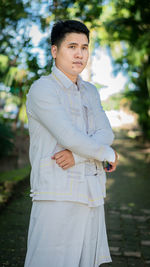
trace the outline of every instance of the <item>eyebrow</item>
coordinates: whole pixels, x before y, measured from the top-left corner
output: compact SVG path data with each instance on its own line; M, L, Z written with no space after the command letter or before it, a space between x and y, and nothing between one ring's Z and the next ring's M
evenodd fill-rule
M78 43L72 42L72 43L67 44L69 45L78 45ZM84 44L81 46L85 46L88 47L88 44Z

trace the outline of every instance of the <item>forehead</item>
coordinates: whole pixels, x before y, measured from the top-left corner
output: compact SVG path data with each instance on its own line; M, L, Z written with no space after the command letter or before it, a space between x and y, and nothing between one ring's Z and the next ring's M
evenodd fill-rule
M62 40L62 44L76 43L80 45L88 44L88 40L87 36L83 33L67 33L63 41Z

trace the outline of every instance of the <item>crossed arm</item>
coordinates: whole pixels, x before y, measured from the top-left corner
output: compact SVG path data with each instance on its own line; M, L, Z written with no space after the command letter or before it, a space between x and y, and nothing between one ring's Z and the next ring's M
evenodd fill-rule
M96 130L90 137L98 143L100 144L102 143L105 145L111 145L113 141L114 137L109 121L103 109L101 104L100 97L97 91L94 90L93 98L95 116ZM53 155L52 159L56 160L56 162L59 166L65 170L75 165L75 164L83 162L87 160L86 158L81 157L67 149L62 151L58 152ZM110 170L105 169L106 172L111 172L115 170L116 168L118 155L117 157L117 154L115 150L115 162L108 162L112 165L111 166Z
M52 158L52 159L56 160L56 162L59 166L60 167L65 170L75 165L75 160L72 152L66 149L66 150L61 151L56 153L55 154ZM115 152L115 162L109 162L111 166L112 167L108 170L105 166L105 171L107 172L111 172L115 171L117 164L117 159L118 157L116 151Z
M116 158L114 150L109 146L112 141L112 132L110 126L108 128L108 123L105 131L101 124L98 130L97 129L95 134L90 137L82 132L74 126L66 113L65 109L61 104L59 100L53 84L45 79L43 78L38 81L32 86L28 95L27 102L27 107L36 119L54 136L59 144L66 148L66 150L72 152L76 157L79 161L89 159L95 159L100 161L104 161L115 162L115 158ZM108 143L106 136L109 136L110 133L111 139L107 145L107 141ZM58 153L63 153L62 151ZM100 121L104 121L100 119Z

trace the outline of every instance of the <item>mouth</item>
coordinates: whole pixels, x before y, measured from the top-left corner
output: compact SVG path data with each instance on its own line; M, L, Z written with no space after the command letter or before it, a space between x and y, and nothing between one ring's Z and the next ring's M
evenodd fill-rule
M73 62L73 64L80 66L84 65L83 64L82 62Z

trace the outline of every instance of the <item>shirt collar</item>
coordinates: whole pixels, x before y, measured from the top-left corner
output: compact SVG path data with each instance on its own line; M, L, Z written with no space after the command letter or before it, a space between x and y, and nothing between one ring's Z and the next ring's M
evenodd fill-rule
M75 84L60 70L55 66L53 66L52 71L52 72L57 78L60 82L66 89L73 88ZM80 75L78 75L77 80L77 85L80 90L82 83L83 85L83 81Z
M78 87L81 88L83 87L81 86L85 83L84 82L80 75L78 75L77 82Z

